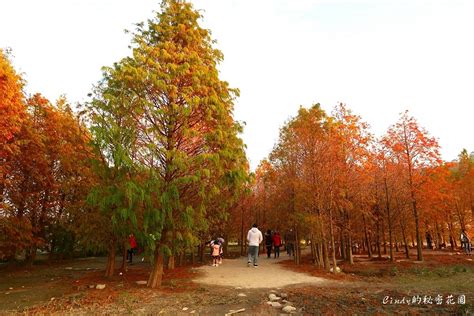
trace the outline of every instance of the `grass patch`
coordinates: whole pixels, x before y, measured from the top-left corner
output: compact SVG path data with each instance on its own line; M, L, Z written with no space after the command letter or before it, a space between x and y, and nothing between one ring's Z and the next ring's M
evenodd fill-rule
M458 274L472 273L473 271L470 266L462 265L455 265L453 266L443 266L434 268L426 267L414 267L406 270L405 274L410 275L430 277L432 276L445 278L454 276Z

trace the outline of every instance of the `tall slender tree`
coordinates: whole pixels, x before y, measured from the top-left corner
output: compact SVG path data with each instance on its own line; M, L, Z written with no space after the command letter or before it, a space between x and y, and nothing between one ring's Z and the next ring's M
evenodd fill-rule
M154 257L153 269L147 285L155 288L161 284L163 270L164 254L173 257L177 249L195 241L196 230L206 229L206 214L209 206L219 213L223 211L222 207L216 207L214 197L228 189L234 192L235 186L245 178L246 159L243 150L243 142L237 137L242 128L232 118L233 102L239 90L230 89L227 83L219 79L217 65L223 58L222 53L213 47L209 32L199 26L200 15L188 2L177 0L164 0L157 15L145 23L138 23L133 39L133 56L122 60L111 68L105 69L103 85L91 107L91 112L101 109L94 117L99 121L104 117L115 118L117 111L124 114L121 120L111 119L105 124L96 124L97 134L108 135L116 131L115 142L101 141L103 152L127 162L134 170L138 170L143 183L137 186L141 189L143 216L143 231L153 249ZM106 167L121 168L115 161L106 163ZM129 208L131 215L137 210Z
M417 121L406 112L402 113L398 122L389 128L388 132L382 141L385 146L389 148L393 157L403 168L403 176L406 182L410 196L410 201L414 218L417 247L417 260L423 261L422 248L422 237L420 233L420 212L417 195L425 176L424 169L438 165L441 161L439 151L439 146L437 140L429 135L426 130L419 126Z

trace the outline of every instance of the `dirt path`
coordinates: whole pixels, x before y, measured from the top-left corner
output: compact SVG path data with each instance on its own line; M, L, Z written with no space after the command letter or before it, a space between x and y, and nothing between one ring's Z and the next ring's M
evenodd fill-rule
M196 268L197 271L203 272L201 277L195 279L194 282L211 285L238 287L249 289L254 288L275 288L299 284L311 284L326 285L333 282L333 281L304 274L284 269L281 265L276 263L285 260L289 258L285 255L279 259L269 259L261 255L258 263L260 265L256 268L252 267L247 267L247 258L243 257L235 259L225 259L223 264L217 267L209 265Z

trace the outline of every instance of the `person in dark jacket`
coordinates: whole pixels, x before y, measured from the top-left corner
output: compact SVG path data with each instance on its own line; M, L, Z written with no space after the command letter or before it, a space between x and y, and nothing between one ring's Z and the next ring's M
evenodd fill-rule
M286 250L289 256L293 256L294 254L294 248L296 240L296 237L294 231L293 233L293 229L290 229L285 235L285 242Z
M267 258L269 258L271 257L271 253L273 242L273 237L271 231L272 230L267 230L267 232L265 234L265 244L267 252Z
M281 245L282 245L280 233L277 230L273 235L273 240L274 254L274 258L279 258L280 250Z
M471 242L469 237L464 229L463 229L460 236L461 242L461 247L464 248L466 255L471 255Z

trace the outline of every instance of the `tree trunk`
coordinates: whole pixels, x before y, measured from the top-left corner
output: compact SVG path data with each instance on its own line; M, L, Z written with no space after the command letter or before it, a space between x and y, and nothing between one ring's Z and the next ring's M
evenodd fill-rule
M112 240L109 246L108 256L107 261L105 273L105 277L107 277L108 278L113 276L115 269L116 248L115 240Z
M172 270L175 269L175 255L173 254L169 256L168 261L167 268L168 270Z
M334 236L333 219L332 208L330 208L330 235L332 251L332 257L333 273L337 273L337 264L335 252L335 243Z
M457 244L455 239L452 234L451 236L450 234L450 241L451 247L454 252L455 248L457 248Z
M316 245L318 260L318 266L322 268L324 268L323 255L323 248L321 243L319 243Z
M407 138L406 130L406 126L404 126L405 138L405 152L407 160L408 172L408 181L410 192L412 208L415 221L416 240L417 244L417 261L423 261L422 248L422 243L421 236L419 230L419 216L417 207L417 203L415 193L415 187L413 181L413 162L412 157Z
M436 232L436 245L435 249L441 249L442 247L441 248L442 241L441 237L440 228L438 223L436 220L435 224Z
M153 268L148 280L147 286L153 288L161 287L162 281L164 262L164 258L163 254L161 250L161 245L157 243L155 247Z
M204 254L205 244L202 242L201 241L199 248L199 259L200 263L203 263L204 261Z
M378 254L378 258L381 258L381 250L380 233L380 220L379 215L377 215L377 219L376 228L377 232L376 241L376 249Z
M385 229L385 225L383 219L381 222L382 238L383 248L384 250L383 251L385 256L387 253L387 248Z
M346 261L347 259L350 265L354 264L353 258L352 247L352 239L350 227L350 222L349 213L345 210L344 209L344 214L346 225L346 229L345 227L347 239L346 240L347 245L346 246L347 251L346 254Z
M393 231L392 224L392 220L390 212L391 211L390 206L390 201L388 187L387 179L388 178L384 177L384 183L385 195L386 199L385 200L386 206L387 218L389 234L389 243L390 261L393 262L394 260L393 254L393 250L392 231Z
M342 260L346 260L345 246L345 242L344 238L343 231L344 230L340 229L339 240L340 240L338 250L339 248L339 253Z
M298 265L299 265L301 260L300 251L300 236L299 236L297 227L295 225L295 250L294 256L295 264Z
M321 213L322 212L318 210L319 226L319 230L321 233L321 246L323 266L326 271L329 271L330 267L329 262L329 257L328 244L326 239L326 235L324 229L323 223L323 219Z
M413 210L415 221L416 238L417 244L417 260L419 261L423 261L422 248L422 241L419 229L419 216L418 214L416 201L414 196L414 192L412 192L412 202Z
M33 247L28 248L25 255L25 261L27 265L28 266L32 266L34 261L36 257L37 250L36 246L31 246Z
M4 197L5 185L7 177L7 170L3 169L2 176L0 183L0 205L3 205ZM1 163L5 163L4 166L6 165L7 159L3 159L3 162Z
M317 257L316 250L316 245L313 230L313 228L311 228L310 239L311 243L310 244L311 256L313 265L316 265L317 260L316 255Z
M455 247L454 230L454 226L452 218L452 215L450 211L448 214L448 229L449 237L451 248L454 252Z
M372 253L371 244L369 240L367 228L365 216L364 214L363 216L364 231L365 237L365 241L367 246L368 256L370 258L372 258Z
M350 231L348 231L347 250L348 261L350 265L353 265L354 263L352 249L352 241Z
M244 207L242 207L241 216L241 227L240 236L241 240L240 249L240 255L243 256L245 255L244 248L245 241L244 238Z
M122 259L121 270L124 271L125 271L126 262L127 258L127 242L125 239L122 244Z
M409 253L408 242L406 236L405 228L403 224L402 223L402 219L400 219L400 223L402 234L403 240L405 251L406 260L407 259L409 259Z
M228 257L229 253L228 244L228 235L226 234L225 233L223 237L225 241L223 247L223 253L224 257Z
M194 251L195 247L191 246L191 263L194 265L196 262L195 252Z
M185 251L184 249L179 253L178 262L178 266L183 267L181 266L185 266Z

